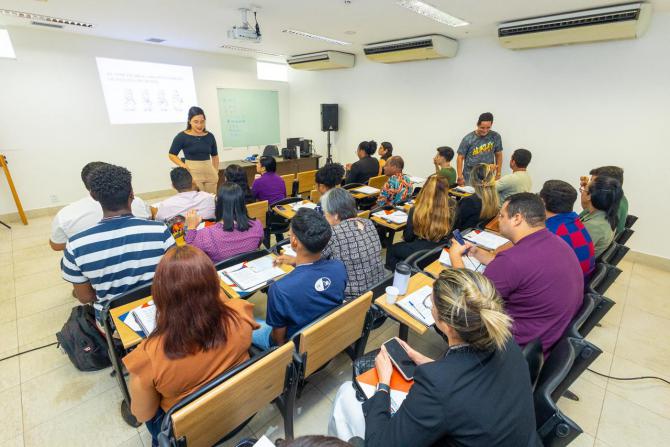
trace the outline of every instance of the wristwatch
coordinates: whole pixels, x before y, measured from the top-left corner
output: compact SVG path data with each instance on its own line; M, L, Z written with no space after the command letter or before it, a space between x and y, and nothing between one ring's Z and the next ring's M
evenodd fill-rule
M382 383L378 383L376 390L379 391L383 391L390 394L390 386L386 384Z

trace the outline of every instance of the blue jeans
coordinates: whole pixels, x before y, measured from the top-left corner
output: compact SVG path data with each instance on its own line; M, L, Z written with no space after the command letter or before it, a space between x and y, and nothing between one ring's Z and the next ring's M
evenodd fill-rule
M161 429L162 422L165 415L164 411L160 407L153 418L145 422L147 429L152 437L152 447L158 447L158 434L160 433Z
M273 345L270 335L273 328L267 324L264 320L256 319L256 321L262 326L258 329L255 329L252 334L252 344L260 349L266 350L270 349Z

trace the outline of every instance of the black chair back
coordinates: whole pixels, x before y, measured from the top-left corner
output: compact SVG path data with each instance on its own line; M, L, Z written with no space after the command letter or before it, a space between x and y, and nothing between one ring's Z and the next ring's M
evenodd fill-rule
M349 183L342 186L342 188L346 190L349 190L361 187L367 185L360 183Z
M528 364L532 389L535 390L536 385L544 362L544 356L541 341L538 339L534 339L523 348L522 352Z
M626 245L621 245L617 243L616 246L616 250L612 256L610 260L609 264L613 266L617 266L630 250L630 247L624 246Z
M559 447L566 446L583 432L578 425L559 410L552 395L556 389L567 376L576 358L575 340L565 336L555 346L541 370L534 393L535 415L538 434L544 446Z
M629 228L625 228L615 239L616 242L622 245L625 245L630 238L635 232L635 231Z
M598 288L595 291L603 296L611 286L622 272L622 270L614 266L605 263L606 269L606 273L605 278Z
M410 265L410 266L414 271L418 272L422 270L422 269L415 267L414 266L414 265L418 259L425 255L429 252L433 250L431 249L423 249L425 250L420 250L416 251L406 258L405 258L404 262L405 262ZM438 256L439 258L439 253Z
M603 253L597 258L597 262L609 264L611 259L614 255L617 249L617 243L613 241Z
M593 295L588 293L584 295L582 306L571 322L566 331L566 335L575 338L583 338L581 332L581 328L590 316L595 308L595 301Z
M251 261L260 258L269 254L269 251L264 249L258 249L253 251L240 254L227 259L221 261L214 265L216 269L218 271L228 268L246 261Z
M588 293L594 304L594 309L579 328L579 333L582 337L586 337L592 330L603 318L609 311L614 306L615 302L609 298L595 293Z
M638 217L634 215L628 214L630 215L627 215L625 223L625 228L629 228L628 229L632 228L638 219Z
M413 268L418 271L422 271L428 266L440 258L441 253L444 248L449 246L449 243L445 243L435 248L421 253L421 255L415 258L415 259L411 264ZM423 273L429 274L425 272Z
M573 341L573 345L575 349L575 358L568 372L560 384L556 387L552 393L552 400L557 401L581 375L597 358L602 352L602 350L584 338L578 339L574 339L570 337Z

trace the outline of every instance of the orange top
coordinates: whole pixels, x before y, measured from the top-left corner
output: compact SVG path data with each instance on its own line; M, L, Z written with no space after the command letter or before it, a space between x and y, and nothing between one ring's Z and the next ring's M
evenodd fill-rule
M162 347L162 337L155 337L142 341L138 347L125 357L123 361L128 371L146 388L154 387L161 397L160 406L166 412L175 404L227 370L242 363L250 358L248 351L251 344L252 330L259 327L253 317L253 305L243 300L226 300L224 304L237 312L239 319L230 329L226 343L214 349L178 359L170 359L165 356Z

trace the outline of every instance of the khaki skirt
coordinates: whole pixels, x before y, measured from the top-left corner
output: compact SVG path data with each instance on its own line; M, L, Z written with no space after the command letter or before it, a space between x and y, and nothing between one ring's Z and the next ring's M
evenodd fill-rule
M201 191L205 191L216 195L219 176L218 171L213 166L211 160L195 161L197 160L186 160L185 162L193 178L194 182Z

